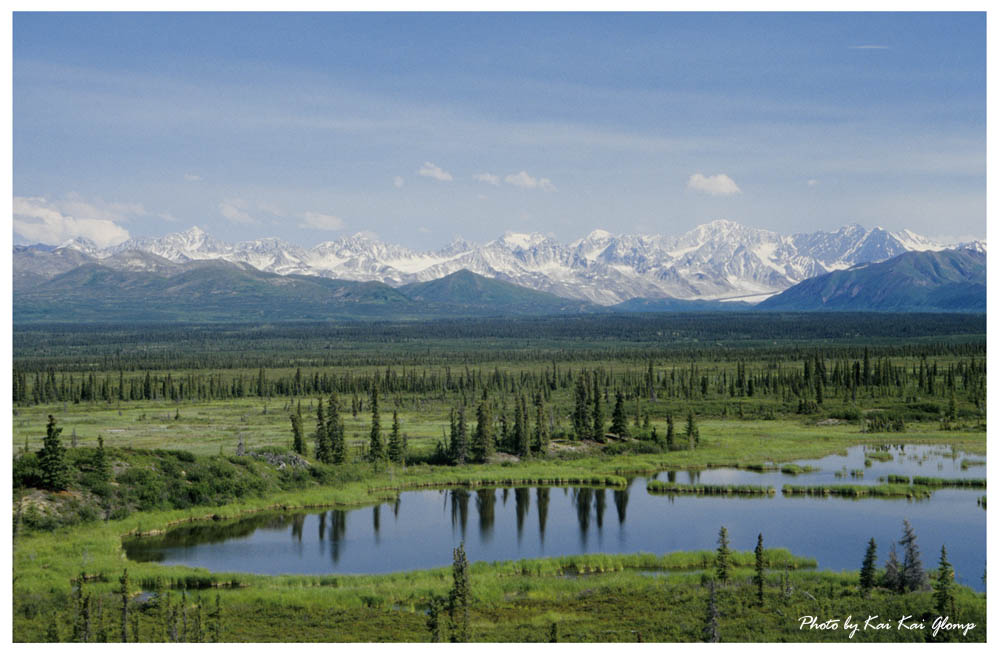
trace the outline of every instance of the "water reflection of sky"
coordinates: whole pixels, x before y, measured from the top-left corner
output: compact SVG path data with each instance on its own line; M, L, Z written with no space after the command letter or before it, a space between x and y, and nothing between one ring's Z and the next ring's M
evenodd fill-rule
M902 519L908 517L915 529L926 567L935 568L942 543L946 544L959 581L981 590L985 558L985 512L975 503L982 490L938 489L930 500L874 499L854 501L837 498L785 497L780 492L781 484L878 483L878 477L893 474L957 477L986 477L984 465L961 470L961 456L945 459L940 448L910 446L894 452L893 462L875 461L866 469L862 448L852 448L847 455L800 463L823 467L823 471L794 477L779 472L756 473L743 470L717 469L673 474L677 482L773 485L779 492L773 497L749 498L648 495L644 479L634 479L626 490L595 488L544 488L458 489L404 492L397 502L347 511L330 511L269 517L262 525L245 524L247 533L208 543L211 527L179 535L175 542L156 548L155 558L166 564L181 564L214 570L275 574L378 573L449 565L452 548L464 540L471 560L504 560L592 552L663 552L715 548L719 526L726 525L733 548L751 550L761 532L767 547L786 547L794 553L815 558L823 569L858 569L869 537L875 537L883 562L891 542L900 538ZM865 469L864 479L836 479L832 473L845 467Z

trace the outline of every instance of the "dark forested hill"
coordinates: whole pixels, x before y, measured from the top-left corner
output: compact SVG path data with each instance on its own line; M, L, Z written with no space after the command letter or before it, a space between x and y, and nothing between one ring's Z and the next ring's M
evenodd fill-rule
M462 271L434 281L396 289L380 282L360 282L299 275L281 275L260 271L248 265L217 261L196 261L178 265L147 253L131 253L98 262L91 260L53 276L52 269L37 272L24 270L26 283L15 283L14 322L118 321L137 322L194 321L249 321L395 319L503 315L543 315L570 311L576 313L592 307L586 302L566 299Z
M496 309L498 313L535 314L550 314L568 312L578 312L598 308L588 302L565 298L479 275L466 270L461 270L438 279L401 286L398 290L412 300L432 304L450 305L480 310Z
M833 272L806 280L757 305L759 310L792 311L829 310L848 311L920 311L943 312L986 312L986 254L979 251L965 249L906 253L880 263L864 264L845 270Z

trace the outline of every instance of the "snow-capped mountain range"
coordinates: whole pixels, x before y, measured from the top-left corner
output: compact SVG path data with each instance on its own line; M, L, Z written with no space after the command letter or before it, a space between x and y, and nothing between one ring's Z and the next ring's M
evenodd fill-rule
M81 238L61 245L101 260L131 251L148 252L175 263L203 260L224 260L283 275L298 274L361 281L380 281L393 286L440 278L462 269L556 295L610 305L634 298L722 299L761 300L810 277L864 263L882 261L908 251L939 250L957 245L935 243L907 230L896 232L850 224L835 231L784 235L719 219L678 236L614 234L599 229L567 245L540 233L510 233L480 246L458 239L438 251L420 252L359 235L321 243L309 249L271 238L229 244L215 239L198 227L159 238L129 240L117 246L101 249ZM958 246L985 250L985 242L978 241Z

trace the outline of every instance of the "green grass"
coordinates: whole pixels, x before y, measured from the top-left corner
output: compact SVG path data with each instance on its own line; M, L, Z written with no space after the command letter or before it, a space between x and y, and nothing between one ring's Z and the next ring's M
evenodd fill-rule
M932 491L925 488L896 484L883 484L879 485L828 485L806 486L785 485L781 488L783 493L789 495L832 496L851 498L863 498L867 497L880 498L903 498L918 499L930 497Z
M742 485L716 485L694 484L683 484L653 480L647 483L646 489L651 493L710 495L774 495L775 491L773 487L768 486Z
M781 472L785 474L794 475L804 474L817 471L820 468L809 465L785 464L780 467Z
M964 479L960 478L956 479L943 478L920 476L914 476L911 481L915 485L939 488L944 487L971 488L986 488L987 484L987 479Z

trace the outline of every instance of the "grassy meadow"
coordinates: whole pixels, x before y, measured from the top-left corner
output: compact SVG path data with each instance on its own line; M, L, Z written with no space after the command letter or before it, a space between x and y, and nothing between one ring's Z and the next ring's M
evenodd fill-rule
M96 333L47 341L30 333L15 336L15 399L11 433L15 457L14 640L121 640L119 577L128 568L132 636L144 641L415 641L430 640L427 611L452 588L452 570L438 569L380 575L274 576L227 574L126 560L121 540L197 520L225 521L254 512L317 507L354 507L389 501L404 489L514 485L623 485L629 475L725 466L803 475L794 485L808 488L808 469L792 462L843 452L853 445L942 444L975 466L986 452L985 344L970 335L831 339L789 336L727 346L718 337L726 317L707 317L671 347L658 329L637 335L592 334L553 341L533 352L530 334L436 340L392 332L354 342L320 340L298 333L286 343L272 330L240 351L228 335L181 348L176 333L158 343L115 331L120 347ZM471 565L470 639L482 641L695 641L705 639L706 608L714 592L722 641L847 641L846 632L799 629L799 615L932 615L935 599L930 590L901 593L879 587L863 598L857 572L816 571L805 552L768 551L763 605L753 598L753 543L737 543L732 579L714 586L714 551L584 556ZM978 625L966 637L892 628L859 632L851 640L985 640L985 596L962 586L953 592L957 615ZM487 406L498 450L484 463L449 461L454 442L453 413L463 409L471 439L480 407ZM343 464L316 460L315 409L337 392L346 444ZM49 415L54 417L70 468L68 487L57 492L39 485L38 467ZM378 388L381 431L388 435L395 410L408 447L402 461L370 463L371 389ZM525 433L545 432L545 446L517 454L499 436L522 420ZM605 430L580 432L581 397L590 412L597 398ZM661 490L699 494L775 492L768 489L678 486ZM892 484L879 493L930 492L948 479ZM292 454L291 413L300 411L307 448L303 456ZM610 433L619 396L627 433ZM100 475L94 464L99 438L109 465ZM305 462L296 466L275 466L274 459ZM238 448L261 456L236 456ZM666 441L671 419L675 441Z

